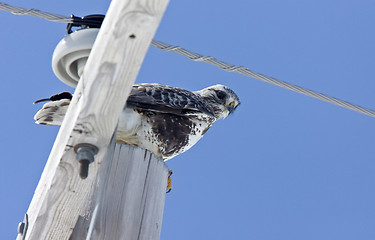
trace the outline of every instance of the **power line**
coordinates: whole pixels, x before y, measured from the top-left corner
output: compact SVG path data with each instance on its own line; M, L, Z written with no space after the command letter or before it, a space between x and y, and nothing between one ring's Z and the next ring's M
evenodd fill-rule
M9 12L16 15L29 15L37 17L40 17L50 21L59 22L67 22L65 23L71 22L71 18L61 15L45 12L35 9L29 9L18 7L13 6L3 3L0 2L0 10L8 11Z
M213 57L201 55L187 50L181 47L168 44L154 40L150 44L159 49L176 53L185 56L192 60L204 62L218 67L226 71L235 72L275 85L322 100L333 104L359 112L370 116L375 117L375 111L370 109L353 104L318 92L311 90L280 80L252 71L246 67L229 64ZM4 3L0 3L0 10L7 11L17 15L29 15L44 18L50 21L72 23L72 18L61 15L44 12L34 9L27 9L8 5Z
M201 61L218 67L226 71L235 72L275 85L319 99L328 102L362 113L370 116L375 117L375 111L370 109L365 108L330 96L311 90L280 80L258 73L252 71L248 68L241 66L232 65L209 56L204 56L187 50L181 47L177 46L170 45L162 42L153 40L152 45L162 50L167 51L173 52L187 57L192 60L197 61Z

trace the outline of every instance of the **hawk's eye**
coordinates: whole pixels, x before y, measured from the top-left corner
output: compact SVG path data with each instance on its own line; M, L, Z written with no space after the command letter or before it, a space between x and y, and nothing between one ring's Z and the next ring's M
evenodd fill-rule
M227 95L225 92L221 91L217 91L216 94L219 99L223 100Z

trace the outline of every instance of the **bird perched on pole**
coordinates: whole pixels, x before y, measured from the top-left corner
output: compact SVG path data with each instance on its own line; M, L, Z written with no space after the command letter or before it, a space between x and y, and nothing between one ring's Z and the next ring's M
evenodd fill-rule
M216 85L197 91L192 92L187 90L158 84L145 83L145 84L134 84L122 113L119 118L115 142L132 145L146 149L152 152L165 160L170 159L194 146L217 119L225 118L235 110L240 103L238 96L228 87L221 85ZM47 99L42 99L35 102L52 101L45 104L42 109L37 112L34 118L37 124L53 125L57 126L61 125L73 95L67 92L54 95Z

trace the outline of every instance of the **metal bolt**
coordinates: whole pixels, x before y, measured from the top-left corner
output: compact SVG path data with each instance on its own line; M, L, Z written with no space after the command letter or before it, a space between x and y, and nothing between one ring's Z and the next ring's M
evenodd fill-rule
M24 221L19 223L18 228L18 233L21 234L22 238L19 238L22 240L24 240L26 238L26 234L28 229L29 222L28 219L28 215L26 212L24 219ZM17 236L17 239L20 239L18 238Z
M25 227L25 223L24 222L20 222L18 226L18 232L19 234L23 234Z
M94 155L98 152L98 148L95 146L91 144L86 143L82 143L75 146L74 149L76 153L76 160L79 161L80 165L80 169L79 173L81 178L83 179L87 178L88 174L89 164L95 161Z

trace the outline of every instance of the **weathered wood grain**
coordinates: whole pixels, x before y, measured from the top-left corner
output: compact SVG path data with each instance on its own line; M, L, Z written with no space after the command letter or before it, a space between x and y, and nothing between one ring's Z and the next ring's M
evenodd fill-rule
M28 210L29 222L26 239L68 239L80 233L75 226L84 226L91 221L92 213L92 206L96 204L96 196L101 183L97 173L103 171L106 161L108 147L119 117L138 72L149 45L169 0L113 0L111 4L88 61L54 145ZM80 179L78 172L78 163L75 159L74 146L81 143L91 143L99 148L95 162L90 164L89 175L85 180ZM96 231L93 231L94 236L99 236ZM165 178L162 173L159 178Z
M97 181L101 186L102 192L97 192L97 201L94 207L98 213L91 219L89 234L89 239L120 239L139 240L160 239L160 234L165 198L166 185L168 176L168 169L163 160L145 150L127 145L117 144L111 161L107 162L109 168L102 168L98 173Z

